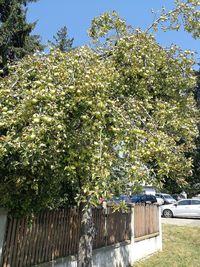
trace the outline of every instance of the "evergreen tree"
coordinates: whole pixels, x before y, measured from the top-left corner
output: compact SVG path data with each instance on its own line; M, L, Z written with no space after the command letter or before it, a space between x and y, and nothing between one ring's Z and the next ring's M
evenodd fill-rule
M42 50L43 47L41 46L39 36L35 35L30 35L30 34L34 28L36 23L27 23L26 18L26 14L27 10L26 5L31 2L35 2L38 0L0 0L0 68L5 76L7 72L7 67L8 63L20 59L26 55L31 54L38 50Z
M51 47L59 49L63 52L68 51L72 49L72 45L73 45L74 38L71 38L71 40L68 36L67 27L65 26L63 27L59 30L58 31L54 37L53 35L53 38L55 42L49 41L50 46L53 46Z

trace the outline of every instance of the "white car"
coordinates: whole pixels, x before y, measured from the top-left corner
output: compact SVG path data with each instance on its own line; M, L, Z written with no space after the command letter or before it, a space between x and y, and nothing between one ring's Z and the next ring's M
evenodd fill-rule
M158 197L156 196L158 206L159 205L163 205L164 204L164 200L160 197Z
M155 196L158 197L162 198L164 200L164 204L171 204L176 203L176 201L171 195L164 193L156 193Z
M200 199L182 199L184 200L180 200L177 202L178 203L161 206L161 212L162 216L166 218L179 217L189 217L191 218L196 217L200 217Z

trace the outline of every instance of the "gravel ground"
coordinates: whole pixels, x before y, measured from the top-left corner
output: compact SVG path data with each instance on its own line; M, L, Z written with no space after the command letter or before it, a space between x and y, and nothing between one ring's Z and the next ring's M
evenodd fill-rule
M200 227L200 218L198 219L194 219L178 218L161 218L161 222L164 224L171 224L181 226L199 227Z

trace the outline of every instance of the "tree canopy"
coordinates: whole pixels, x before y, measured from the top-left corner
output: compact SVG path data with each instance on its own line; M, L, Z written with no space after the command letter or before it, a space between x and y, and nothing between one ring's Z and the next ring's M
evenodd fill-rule
M164 6L159 14L153 11L156 15L157 17L153 23L147 30L148 32L152 27L155 31L160 26L164 31L171 30L178 30L182 27L185 31L191 34L195 39L199 39L200 37L200 1L198 0L174 0L174 6L171 10L167 10Z
M196 147L191 156L193 159L193 166L191 174L186 180L187 182L184 188L187 193L188 191L188 195L190 196L194 196L198 194L200 194L200 138L199 134L200 132L200 128L199 119L197 124L198 126L198 136L195 140ZM197 78L197 85L195 88L195 97L198 109L199 111L200 107L200 72L198 71L196 72Z
M4 206L22 213L32 212L47 207L54 207L66 204L72 200L84 202L89 197L92 204L97 204L100 196L108 198L110 194L114 193L123 185L145 181L158 184L168 177L181 183L188 174L191 168L191 160L184 155L194 148L193 140L197 133L195 125L197 115L192 89L195 83L195 78L192 68L194 61L190 52L184 52L173 46L167 50L158 45L151 35L138 31L131 34L124 34L114 43L110 42L109 52L104 53L96 51L86 46L64 53L56 50L45 56L29 56L9 68L10 75L0 80L0 171L1 175L0 184L0 201ZM113 169L120 158L126 160L127 179L120 179L112 175ZM95 26L99 27L97 17Z

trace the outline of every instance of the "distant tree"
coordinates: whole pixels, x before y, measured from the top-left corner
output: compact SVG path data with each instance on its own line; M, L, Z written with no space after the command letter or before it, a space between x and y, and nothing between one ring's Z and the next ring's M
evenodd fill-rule
M35 51L44 49L40 43L39 35L30 35L30 34L34 28L36 23L27 23L26 18L26 14L27 10L26 5L31 2L35 2L38 0L0 0L0 69L3 75L7 74L7 67L8 63L18 60L24 57L25 55L34 53Z
M65 26L63 27L59 30L58 31L54 37L53 35L54 42L50 41L49 42L50 45L54 48L60 49L63 53L64 52L68 51L72 49L72 45L73 45L74 38L69 39L68 34L67 27Z

